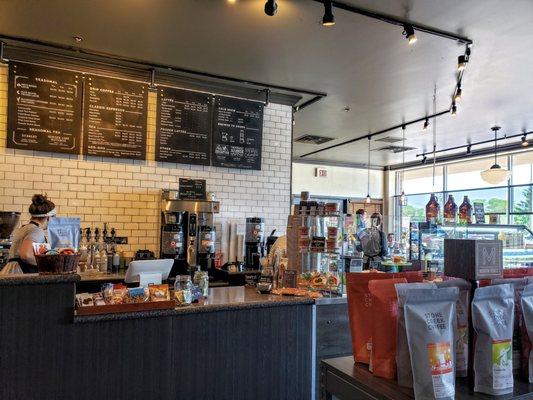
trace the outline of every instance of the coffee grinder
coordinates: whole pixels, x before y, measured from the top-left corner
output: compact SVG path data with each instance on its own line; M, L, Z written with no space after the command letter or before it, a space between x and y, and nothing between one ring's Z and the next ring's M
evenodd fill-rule
M11 236L16 227L18 226L20 217L20 212L0 211L0 270L6 264L9 257L9 253L12 243Z
M254 217L246 218L245 245L245 264L248 269L259 270L260 268L260 258L264 256L264 247L265 225L264 218Z

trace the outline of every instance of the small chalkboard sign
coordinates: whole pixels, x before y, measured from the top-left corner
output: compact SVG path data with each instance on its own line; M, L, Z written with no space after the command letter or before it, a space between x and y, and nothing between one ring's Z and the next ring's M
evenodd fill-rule
M297 286L297 271L295 270L286 270L283 276L283 287L290 288L296 288Z
M206 181L201 179L193 179L179 178L179 199L198 200L206 200Z
M474 209L474 213L476 221L476 224L484 224L485 222L484 203L480 202L474 202L473 205Z

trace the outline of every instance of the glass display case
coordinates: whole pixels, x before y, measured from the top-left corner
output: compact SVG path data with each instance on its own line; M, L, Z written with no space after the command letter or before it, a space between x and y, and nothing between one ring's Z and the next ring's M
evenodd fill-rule
M504 268L525 268L533 267L533 232L523 225L476 224L449 226L424 223L411 223L410 228L409 254L412 261L433 260L440 263L444 260L444 238L501 240L503 244L503 260Z
M325 294L338 295L344 292L344 268L342 260L343 220L343 214L336 212L313 215L299 215L301 223L298 229L298 245L301 264L299 269L298 288L320 291Z

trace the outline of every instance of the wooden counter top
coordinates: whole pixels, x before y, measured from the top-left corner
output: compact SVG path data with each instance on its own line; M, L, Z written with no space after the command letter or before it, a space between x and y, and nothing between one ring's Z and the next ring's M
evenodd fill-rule
M354 363L353 356L323 360L321 370L321 394L320 399L328 400L334 396L340 400L359 399L364 400L368 399L397 400L414 400L414 394L412 390L398 385L396 381L380 378L373 375L365 364ZM455 399L460 400L487 400L496 398L500 400L520 400L533 399L533 385L522 381L515 380L514 387L514 393L497 397L474 392L469 386L467 378L457 378L456 383L456 392Z

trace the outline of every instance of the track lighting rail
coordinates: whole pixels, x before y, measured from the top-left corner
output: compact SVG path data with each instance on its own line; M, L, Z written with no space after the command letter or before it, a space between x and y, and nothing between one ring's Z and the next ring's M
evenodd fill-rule
M408 25L412 26L415 30L455 41L469 45L473 44L472 40L464 36L442 30L421 24L392 16L387 14L381 13L338 1L332 1L332 6L336 8L354 13L395 25L403 27L403 26ZM324 0L314 0L314 1L322 4Z
M419 123L428 119L441 116L450 113L449 109L437 113L429 115L406 122L378 131L359 137L352 139L339 143L332 145L301 155L300 158L308 157L308 156L342 146L360 141L366 139L372 139L372 137L409 126L410 125Z

